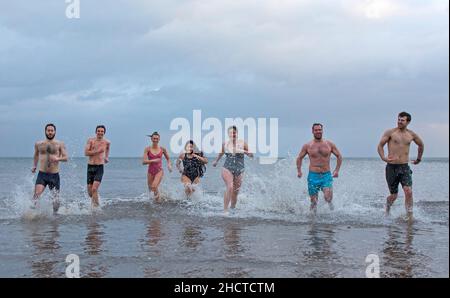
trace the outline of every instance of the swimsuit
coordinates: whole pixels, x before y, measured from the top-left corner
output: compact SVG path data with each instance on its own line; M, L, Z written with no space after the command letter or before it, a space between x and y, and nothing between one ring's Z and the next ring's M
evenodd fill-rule
M94 183L95 182L102 182L102 180L104 172L104 165L89 165L88 163L87 174L87 184L90 185Z
M185 156L183 160L183 175L187 177L191 180L191 184L192 183L194 182L196 178L203 177L204 171L205 171L205 167L203 163L199 160L196 158L188 158L186 153ZM202 152L198 154L199 156L203 157L203 153Z
M60 189L60 178L59 173L53 173L55 174L49 173L39 172L38 176L36 180L36 185L43 185L44 187L48 186L50 190L56 189L58 192Z
M386 169L386 180L391 194L398 194L398 186L401 182L401 184L404 188L405 186L410 187L412 186L412 171L408 164L387 164Z
M154 176L164 169L162 169L162 162L163 150L161 149L159 153L155 155L149 150L148 153L148 158L149 160L160 159L158 162L149 164L148 169L148 173Z
M225 163L224 164L224 168L228 170L232 173L234 177L240 176L244 171L245 170L244 159L244 153L225 153L226 157Z
M323 191L324 188L332 188L333 183L333 179L332 175L330 171L322 173L310 171L308 175L308 191L310 196L316 196L319 192L321 190Z

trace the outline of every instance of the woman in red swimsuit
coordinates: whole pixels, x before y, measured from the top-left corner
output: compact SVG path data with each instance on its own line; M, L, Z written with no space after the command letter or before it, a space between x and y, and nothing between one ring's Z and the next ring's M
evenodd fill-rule
M156 131L151 136L152 145L145 148L143 159L143 165L148 165L148 183L149 191L154 193L154 198L156 203L160 203L161 200L159 190L159 186L162 180L164 173L162 166L162 160L163 154L167 161L167 165L169 172L172 172L172 167L169 155L166 149L159 146L160 136Z

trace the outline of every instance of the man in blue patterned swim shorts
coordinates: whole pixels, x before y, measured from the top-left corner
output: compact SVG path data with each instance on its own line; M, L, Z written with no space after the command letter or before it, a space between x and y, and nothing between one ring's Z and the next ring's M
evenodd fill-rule
M328 140L323 140L323 125L319 123L315 123L312 128L314 139L302 147L297 159L297 163L298 177L301 178L303 176L301 168L304 157L308 154L310 161L308 179L308 190L311 200L311 211L316 212L319 192L323 191L325 200L329 205L331 210L333 210L333 206L332 201L333 197L333 193L332 189L333 185L333 179L338 177L340 168L342 163L342 156L334 143ZM331 154L335 155L337 159L337 165L332 175L330 168L330 162Z

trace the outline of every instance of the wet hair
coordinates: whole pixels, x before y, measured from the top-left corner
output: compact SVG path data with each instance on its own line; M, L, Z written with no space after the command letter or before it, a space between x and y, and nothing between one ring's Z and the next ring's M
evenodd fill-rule
M192 151L195 152L199 152L199 150L194 141L192 140L188 140L190 141L186 142L185 147L184 146L185 150L188 145L192 145Z
M405 117L407 118L407 122L410 122L412 118L410 114L406 112L402 112L398 114L399 119L400 118Z
M97 132L99 128L103 128L106 135L106 127L103 125L98 125L96 128L95 132Z
M50 123L45 126L45 131L46 131L48 127L53 127L56 132L56 126L54 124Z
M315 123L312 125L312 129L314 129L315 126L321 126L319 127L323 128L323 125L320 123Z
M236 125L232 125L234 126L230 126L228 129L228 132L231 130L237 131L238 130Z
M160 137L159 133L155 131L156 132L153 132L150 136L151 138L155 136L156 136Z

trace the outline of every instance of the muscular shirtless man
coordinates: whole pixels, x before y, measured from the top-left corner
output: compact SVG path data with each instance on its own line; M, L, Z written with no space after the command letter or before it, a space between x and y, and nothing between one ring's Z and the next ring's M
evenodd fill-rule
M408 217L412 219L413 207L412 178L412 172L409 166L409 153L411 142L418 144L418 154L416 160L411 161L415 165L420 164L424 150L424 144L420 137L414 132L407 128L411 121L411 114L402 111L398 116L397 127L386 131L382 137L378 147L378 152L382 160L386 162L386 178L390 193L387 198L386 207L386 214L389 215L391 207L398 196L398 186L401 184L405 194L405 206ZM388 158L385 157L384 146L388 143Z
M98 191L101 184L104 172L104 165L109 162L110 142L104 138L106 131L106 127L102 125L96 126L96 137L90 138L88 140L85 149L85 155L89 158L88 162L87 173L87 188L89 196L91 199L92 207L99 207L99 195Z
M308 190L311 200L311 211L316 212L319 190L323 191L325 200L329 205L331 210L333 207L332 202L333 196L332 187L333 179L338 177L340 168L342 163L342 156L334 143L328 140L323 140L323 125L319 123L314 123L312 129L314 139L303 146L298 156L297 161L298 177L301 178L303 174L301 169L303 160L306 155L309 155L310 162L308 180ZM335 155L337 159L337 165L332 175L330 171L330 162L331 154Z
M45 127L46 140L38 141L35 145L35 149L32 173L36 173L37 167L39 162L39 172L36 181L32 207L35 208L40 197L48 185L51 192L53 204L53 211L55 214L58 212L60 204L59 199L60 183L59 166L59 162L66 162L68 158L64 143L60 141L55 140L56 132L56 126L53 124L47 124Z

